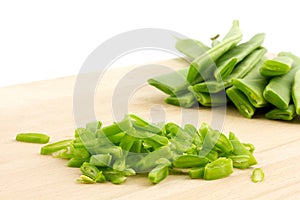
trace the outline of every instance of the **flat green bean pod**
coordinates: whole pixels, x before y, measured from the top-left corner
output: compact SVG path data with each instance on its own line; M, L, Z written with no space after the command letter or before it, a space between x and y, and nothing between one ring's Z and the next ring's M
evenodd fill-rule
M292 96L295 107L296 112L299 116L300 114L300 68L296 73L294 78L294 82L292 88Z
M188 108L194 106L197 102L197 101L194 96L191 92L187 92L187 93L179 95L174 96L170 96L165 99L165 102L169 104Z
M292 103L291 105L289 105L287 109L281 109L275 108L265 114L265 117L268 119L286 120L291 120L296 116L295 107Z
M227 89L226 92L226 93L229 98L234 104L243 116L247 117L248 118L252 118L253 114L254 115L256 108L250 103L248 99L244 93L235 87L234 86L232 87Z
M266 77L273 76L277 76L286 74L291 68L291 67L293 63L294 62L292 58L285 56L278 56L271 60L266 60L262 66L260 70L260 73L264 76L268 76Z
M176 46L175 46L178 51L184 54L189 58L194 59L198 57L204 53L210 48L198 40L192 39L186 38L188 39L175 38L177 39L176 44Z

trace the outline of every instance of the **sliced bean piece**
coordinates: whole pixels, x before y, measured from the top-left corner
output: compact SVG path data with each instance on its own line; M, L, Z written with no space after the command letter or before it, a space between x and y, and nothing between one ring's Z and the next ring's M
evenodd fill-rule
M49 142L50 138L48 135L40 133L19 133L18 135L17 133L16 140L19 141L33 143L45 144Z
M73 141L72 139L67 139L69 140L64 140L49 144L42 147L40 151L40 154L44 155L48 155L60 150L65 149L71 145L72 145Z
M206 165L204 171L204 177L202 177L206 180L213 180L223 178L229 176L232 172L233 174L233 163L231 159L221 157L216 160Z
M212 94L204 92L198 92L194 91L194 90L193 86L190 86L189 89L194 95L197 100L201 105L209 107L222 106L226 104L227 103L227 99L226 94L222 91L218 93L214 93Z
M264 179L264 173L262 169L260 168L255 168L252 173L251 178L252 182L258 183L256 182L262 182Z
M265 117L268 119L273 119L284 120L288 120L288 121L293 119L296 116L295 107L292 103L291 105L289 105L287 109L281 109L275 108L265 114Z
M159 164L161 165L158 165L153 169L150 171L148 175L148 179L149 179L151 183L156 184L160 182L166 178L169 174L169 169L168 165L164 164Z
M194 179L198 179L203 178L204 174L204 169L206 168L202 167L193 167L195 168L191 168L189 171L189 174L190 178Z

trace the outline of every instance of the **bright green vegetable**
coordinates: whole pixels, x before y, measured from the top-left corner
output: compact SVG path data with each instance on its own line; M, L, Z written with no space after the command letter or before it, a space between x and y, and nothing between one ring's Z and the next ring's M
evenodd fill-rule
M197 58L191 63L187 77L187 81L191 84L193 85L199 82L199 78L200 76L203 80L207 80L211 77L211 72L216 68L214 62L226 52L230 49L237 45L237 43L241 41L242 37L242 35L241 31L239 27L239 22L235 20L230 30L220 43L210 49L206 52L206 54L201 55Z
M190 86L189 89L194 95L197 100L201 105L209 107L222 106L226 104L227 102L227 98L225 93L221 91L222 92L212 94L204 92L199 92L195 91L193 86Z
M110 165L112 158L113 157L109 154L98 154L96 155L92 155L90 158L89 163L94 165L97 166L103 167L107 166L111 166Z
M295 107L293 104L290 104L287 109L281 109L275 108L265 114L265 117L268 119L286 120L291 120L296 116Z
M296 72L300 67L294 59L294 62L291 69L288 73L287 73L281 76L279 76L272 78L266 87L263 94L265 99L269 102L275 106L280 109L287 109L290 103L291 97L291 90L293 83L294 77Z
M214 77L219 81L229 76L233 70L235 66L235 65L241 61L254 50L261 46L264 40L265 34L261 33L252 37L248 42L241 44L236 47L231 49L221 56L216 62L217 68L214 73Z
M256 182L262 182L264 179L264 173L262 169L260 168L255 168L252 173L251 178L252 182L258 183Z
M80 169L83 175L84 175L90 178L96 182L105 182L106 180L105 176L102 173L97 167L87 162L85 162L81 165Z
M204 166L208 163L208 159L204 157L200 157L196 155L181 155L174 159L173 164L175 167L182 168L200 167Z
M271 60L266 60L262 66L260 70L260 73L264 76L274 76L283 75L287 73L290 70L293 63L294 62L292 58L285 56L278 56Z
M160 182L166 178L169 174L169 172L168 165L164 164L159 164L161 165L158 165L153 169L149 172L148 177L149 180L154 184L156 184Z
M259 62L244 78L240 79L233 79L232 84L237 88L245 94L250 102L254 107L259 108L264 107L268 105L268 103L263 96L263 93L264 89L268 83L268 82L267 78L261 75L259 71L259 69L263 62Z
M202 167L193 167L195 168L191 168L189 171L189 174L190 178L195 179L203 178L204 174L204 169L206 168Z
M243 169L249 168L248 167L251 165L249 164L250 156L248 155L238 155L234 156L229 156L229 157L233 162L233 167Z
M237 65L231 74L222 81L218 81L212 80L195 84L193 87L194 90L198 92L202 92L217 93L231 86L232 86L232 80L235 78L242 78L250 71L256 66L259 61L263 56L265 54L266 50L265 48L258 48L251 53L244 59L239 63Z
M50 138L49 136L41 133L19 133L18 135L17 133L16 140L19 141L24 142L35 143L44 144L49 142Z
M213 180L223 178L229 176L232 172L233 174L233 163L231 159L221 157L216 160L206 165L204 170L204 174L203 178L206 180Z
M64 140L57 142L46 145L42 147L40 153L43 155L48 155L60 150L65 149L70 146L73 142L74 141L70 139L68 140Z
M184 54L188 57L192 59L194 59L206 52L209 48L201 42L193 39L183 39L177 38L176 45L176 49L180 52Z
M187 93L175 96L170 96L165 99L165 102L169 104L188 108L194 106L197 102L197 101L194 96L191 92L187 92Z
M249 101L247 97L240 90L233 86L233 87L227 89L226 92L226 93L229 98L234 104L243 116L248 117L246 118L251 118L254 114L256 109Z
M296 73L294 77L294 82L292 88L292 96L295 107L295 109L297 114L300 115L300 68Z

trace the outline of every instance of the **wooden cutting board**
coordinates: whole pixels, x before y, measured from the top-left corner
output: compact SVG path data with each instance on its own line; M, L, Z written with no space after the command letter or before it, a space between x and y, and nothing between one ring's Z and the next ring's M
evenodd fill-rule
M15 141L16 134L20 132L43 132L49 134L52 142L63 139L73 138L73 131L77 126L74 121L73 104L73 93L76 77L72 76L8 87L0 88L0 144L1 148L0 159L0 199L151 199L265 199L300 199L300 121L299 117L291 122L273 121L264 119L263 115L257 115L252 119L243 118L234 107L228 106L222 130L226 134L231 130L239 137L241 141L253 143L256 147L255 154L259 163L256 167L262 167L265 173L265 181L261 183L253 183L250 179L252 169L240 170L236 169L230 177L214 181L192 180L187 176L171 175L158 185L151 185L145 176L129 177L123 185L114 185L110 183L98 184L79 184L75 181L80 175L79 169L66 167L66 161L48 156L38 155L41 145L24 143ZM213 119L211 108L202 108L185 109L165 104L163 100L166 96L159 91L145 84L134 91L128 103L129 112L135 113L147 119L154 116L178 123L183 123L182 115L188 111L189 115L184 115L184 122L193 121L196 115L197 121L211 123ZM105 124L111 124L115 118L112 109L112 95L118 83L122 78L137 66L106 71L103 77L95 95L95 111L97 118ZM164 66L169 66L175 69L186 67L186 63L179 59L159 62ZM150 72L145 72L148 76Z

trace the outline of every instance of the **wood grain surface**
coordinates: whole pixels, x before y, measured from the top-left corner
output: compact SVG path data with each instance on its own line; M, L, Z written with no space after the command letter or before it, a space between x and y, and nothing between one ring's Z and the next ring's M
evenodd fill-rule
M96 117L107 125L117 120L118 116L123 114L124 108L113 108L126 102L126 110L139 115L147 119L171 121L181 124L192 121L211 123L216 120L220 120L222 131L227 134L232 130L242 141L252 143L256 146L255 155L259 163L256 167L262 167L265 173L265 181L261 183L252 183L250 177L252 169L240 170L236 169L230 177L214 181L192 180L187 176L172 175L157 185L151 185L144 174L128 178L123 185L116 185L109 183L88 185L75 183L80 174L79 168L67 168L65 160L39 155L39 150L42 145L25 143L15 141L16 134L20 132L41 132L49 134L52 142L63 139L73 138L73 130L80 125L75 123L74 116L79 114L73 111L73 93L76 80L75 76L42 81L8 87L0 88L0 145L1 149L0 158L0 199L265 199L300 199L300 121L299 117L291 122L273 121L265 119L263 114L256 114L253 119L243 118L233 106L227 106L226 115L216 118L212 109L203 107L188 109L183 109L163 103L166 95L145 83L133 91L125 91L129 86L125 84L117 84L125 77L135 79L140 76L144 78L151 76L153 72L145 70L144 75L132 73L139 65L135 66L117 69L107 70L100 80L94 96L94 109ZM187 65L183 60L177 59L155 63L175 69L179 69ZM117 90L132 94L128 98L112 99ZM82 120L90 120L83 113ZM82 99L86 91L82 91Z

